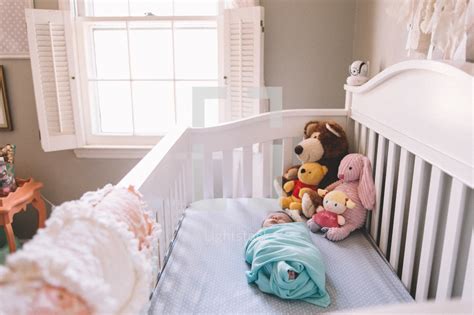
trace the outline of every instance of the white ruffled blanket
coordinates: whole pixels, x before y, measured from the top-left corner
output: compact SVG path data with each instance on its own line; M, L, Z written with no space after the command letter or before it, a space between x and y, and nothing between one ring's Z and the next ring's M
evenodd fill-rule
M25 244L22 250L8 257L5 266L0 268L0 313L10 314L14 310L18 312L17 308L13 309L14 304L30 305L34 291L41 283L63 288L83 299L94 313L121 314L127 313L132 314L142 313L146 311L150 293L155 283L158 263L157 248L160 226L153 221L154 215L147 210L137 194L125 188L120 188L109 185L96 192L86 193L80 200L67 202L55 208L51 216L46 223L46 228L39 231L31 241ZM130 225L146 224L144 215L142 221L126 217L133 212L125 210L137 208L146 213L151 224L151 231L140 241L130 229Z

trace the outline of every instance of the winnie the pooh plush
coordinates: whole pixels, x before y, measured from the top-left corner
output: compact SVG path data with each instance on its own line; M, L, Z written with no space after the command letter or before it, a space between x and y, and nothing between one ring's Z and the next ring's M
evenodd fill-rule
M324 197L323 202L323 206L319 206L312 218L306 222L313 234L324 228L330 228L343 226L346 223L343 214L347 209L353 209L356 205L343 191L333 191L329 192L326 190L318 189L318 196Z
M301 216L301 208L302 210L301 199L303 195L309 191L317 191L318 186L328 171L327 167L315 162L310 162L308 163L304 163L298 170L297 179L291 180L286 182L283 187L285 192L293 192L289 197L280 197L280 205L282 209L288 209L287 212L294 221L301 222L305 220Z

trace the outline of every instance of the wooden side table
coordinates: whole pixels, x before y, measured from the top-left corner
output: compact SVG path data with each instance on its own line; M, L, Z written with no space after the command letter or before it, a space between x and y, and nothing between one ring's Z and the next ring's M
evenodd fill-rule
M20 179L16 179L18 187L15 191L0 199L0 226L4 227L10 251L10 252L14 252L16 249L15 239L12 227L13 218L16 213L26 210L27 205L31 203L34 208L38 211L38 228L44 228L46 217L46 209L44 201L41 197L40 190L43 186L42 182L38 182L31 178L26 180Z

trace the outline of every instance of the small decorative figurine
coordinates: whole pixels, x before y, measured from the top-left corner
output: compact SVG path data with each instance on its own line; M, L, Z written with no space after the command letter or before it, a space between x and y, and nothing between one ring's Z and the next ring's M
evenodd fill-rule
M4 197L11 192L15 191L16 187L14 171L14 158L16 146L11 144L8 144L3 147L0 147L0 197Z

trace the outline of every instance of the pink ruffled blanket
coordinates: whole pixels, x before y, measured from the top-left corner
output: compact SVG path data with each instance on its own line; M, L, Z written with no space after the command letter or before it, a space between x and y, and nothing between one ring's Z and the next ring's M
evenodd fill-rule
M5 266L0 268L0 314L25 314L52 313L85 314L118 314L127 313L136 314L146 311L149 295L155 283L158 263L157 248L160 226L151 219L155 216L147 210L140 197L132 188L120 188L109 185L98 191L87 193L79 200L65 203L55 209L46 223L46 228L39 231L37 235L18 252L9 256Z

